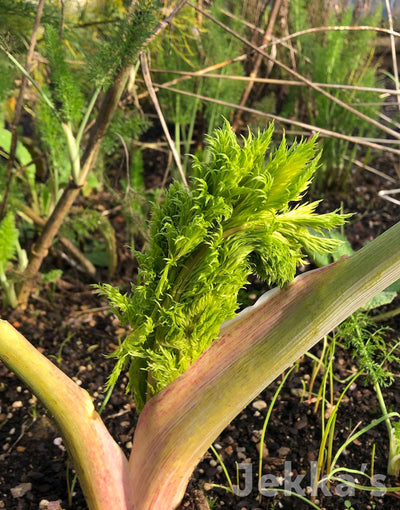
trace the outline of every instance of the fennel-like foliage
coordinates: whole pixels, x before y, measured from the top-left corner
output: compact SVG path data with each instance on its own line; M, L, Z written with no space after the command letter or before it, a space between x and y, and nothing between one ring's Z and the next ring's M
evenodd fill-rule
M299 204L317 168L319 157L316 153L315 139L295 144L288 148L284 139L276 150L267 154L273 132L273 126L255 135L249 134L241 147L227 122L208 139L209 161L201 162L194 157L193 170L194 175L189 191L177 181L171 185L161 205L155 208L150 225L150 244L145 253L135 253L140 266L137 285L132 288L132 295L125 295L108 285L100 286L101 292L107 295L114 311L122 321L131 325L132 331L113 355L119 359L108 383L113 386L121 371L129 366L130 384L139 411L148 399L185 371L218 336L222 322L232 318L238 308L238 292L245 285L250 274L256 274L270 285L283 286L294 278L297 265L303 261L303 250L325 252L337 247L337 241L317 236L309 230L331 229L343 224L346 216L336 212L320 215L315 212L318 202Z

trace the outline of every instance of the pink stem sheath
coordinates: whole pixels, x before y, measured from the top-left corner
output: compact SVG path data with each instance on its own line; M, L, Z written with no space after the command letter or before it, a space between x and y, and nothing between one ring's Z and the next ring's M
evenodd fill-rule
M372 297L400 278L400 223L349 258L343 258L336 263L307 273L297 278L284 289L270 291L254 305L223 326L220 338L213 343L187 371L162 391L147 402L140 416L129 463L134 510L173 510L180 503L192 472L210 445L239 412L288 367L340 323Z
M330 331L373 296L400 278L400 222L354 255L324 268L309 272L297 278L284 289L270 291L255 304L222 327L220 336L184 374L147 402L139 419L129 464L97 414L88 393L79 387L33 347L26 339L7 322L0 320L0 357L38 397L53 416L58 425L74 464L90 510L172 510L179 505L192 471L209 446L232 419L273 380Z

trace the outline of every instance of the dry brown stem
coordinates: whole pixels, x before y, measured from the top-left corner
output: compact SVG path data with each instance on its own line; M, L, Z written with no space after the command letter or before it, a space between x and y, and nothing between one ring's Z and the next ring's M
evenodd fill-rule
M371 124L395 138L400 139L400 135L399 133L357 110L326 91L299 73L278 60L272 57L267 53L234 31L207 12L203 10L203 15L207 17L226 31L234 36L258 53L262 55L272 62L283 69L291 75L308 85L311 88L322 94L333 102L346 109L355 115ZM199 7L188 1L186 4L199 11Z
M160 121L164 133L169 145L177 167L183 183L188 190L188 185L175 144L171 136L161 108L155 91L153 86L147 61L146 53L142 52L140 56L141 62L141 66L144 80L151 99L153 103Z
M394 80L396 91L399 91L400 87L399 76L397 62L397 56L396 52L395 39L393 34L390 34L390 39L392 58L393 68L393 72ZM393 20L391 6L389 0L386 0L386 6L388 14L389 27L393 32ZM400 96L398 96L397 100L399 111L400 109Z
M259 53L258 54L252 70L250 74L250 80L245 89L242 95L240 102L240 106L244 106L246 103L255 83L254 78L257 77L263 58L263 54ZM275 23L282 1L283 0L275 0L270 14L265 32L262 40L262 44L265 45L270 41ZM232 125L232 129L235 131L238 129L240 122L243 110L237 108Z
M203 101L207 101L229 107L233 109L240 108L247 112L258 116L265 117L278 122L295 126L305 129L309 132L317 133L322 136L327 136L341 139L376 149L381 151L383 150L395 154L400 155L400 150L389 147L387 147L364 138L346 135L306 123L268 113L252 108L244 106L240 107L240 105L220 100L210 97L196 94L159 84L155 84L155 87L172 91L176 93L198 98Z
M114 80L114 84L106 92L88 142L82 157L79 176L77 184L71 180L65 189L44 227L40 237L33 247L29 262L23 274L22 284L18 293L18 302L21 308L25 308L35 279L40 269L42 262L46 255L66 216L69 212L96 161L101 146L102 140L107 131L122 94L131 71L131 64L120 71ZM182 0L166 19L162 20L148 39L145 44L146 45L167 26L170 21L185 4L187 0Z

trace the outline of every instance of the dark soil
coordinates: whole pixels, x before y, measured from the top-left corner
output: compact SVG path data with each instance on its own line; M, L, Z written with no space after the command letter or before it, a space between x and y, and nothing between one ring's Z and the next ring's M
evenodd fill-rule
M42 285L32 298L26 311L1 310L1 317L9 320L39 349L74 380L92 395L98 409L104 398L104 385L114 363L107 358L126 331L90 286L92 281L64 263L62 277L54 288ZM39 402L4 365L0 364L0 508L11 510L72 508L82 510L87 509L78 483L72 488L73 470L57 430ZM241 486L244 490L244 464L251 466L253 473L253 490L245 496L239 497L211 484L228 486L221 466L212 453L207 452L191 478L181 509L206 509L208 504L214 509L303 509L311 506L294 496L259 497L257 489L260 434L269 405L280 381L276 381L239 415L214 442L214 446L221 457L232 480L236 485L236 463L240 464ZM321 409L315 410L316 398L307 396L313 365L312 359L304 355L291 374L277 400L268 425L262 463L264 475L275 476L269 480L281 482L280 489L284 488L299 475L306 475L298 484L308 499L312 463L317 460L321 439ZM324 207L331 210L339 207L343 202L344 210L356 212L346 231L354 249L358 249L400 219L400 207L378 197L378 190L387 187L387 182L364 171L353 176L347 193L332 193L327 196ZM341 404L337 418L333 447L335 452L355 427L361 428L381 415L372 385L365 386L359 378L350 388ZM372 451L375 447L374 473L385 475L388 453L387 429L381 424L360 437L344 452L339 461L341 466L371 472ZM129 455L137 417L133 402L125 392L126 378L122 378L103 413L103 419L116 440ZM319 508L392 509L400 507L400 491L373 498L368 491L354 490L337 484L329 486L329 495L318 493L315 503ZM91 198L91 205L111 210L110 218L117 233L120 263L111 283L128 286L135 273L135 261L126 246L128 237L121 213L108 193ZM349 353L339 348L334 360L334 373L341 381L354 372L355 364ZM394 367L395 382L383 392L388 410L400 409L399 367ZM249 289L249 299L254 299L264 288L259 282L253 282ZM59 254L55 251L46 261L48 268L60 266ZM388 322L393 329L392 337L396 338L400 329L400 319L395 318ZM381 168L395 177L393 162L383 159ZM345 385L335 380L333 397L336 402ZM396 480L387 477L379 479L387 486L396 486ZM97 281L110 281L105 271L99 271ZM163 178L162 174L153 178L146 184L150 187ZM312 351L315 356L320 356L322 348L320 343ZM314 393L318 393L321 373L314 384ZM356 476L358 484L368 484L367 479ZM391 309L400 306L399 300L391 305Z

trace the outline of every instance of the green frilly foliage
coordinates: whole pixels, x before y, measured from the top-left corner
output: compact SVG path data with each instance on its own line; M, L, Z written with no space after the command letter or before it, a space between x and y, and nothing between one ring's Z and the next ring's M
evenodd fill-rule
M64 122L71 122L76 126L81 119L85 101L78 78L72 71L71 67L67 62L67 57L66 48L63 41L60 36L60 29L56 26L46 25L45 37L46 41L45 50L45 55L49 62L52 88L49 88L54 104L58 105L60 113Z
M0 36L6 35L10 42L13 52L22 52L26 50L26 35L31 33L32 28L37 12L37 2L22 0L0 0ZM55 23L59 18L59 10L55 2L45 2L42 18L42 22L47 23Z
M195 10L186 5L172 21L171 29L165 31L150 44L151 54L151 59L153 67L173 72L162 73L162 81L176 80L177 76L173 71L187 71L192 72L217 63L234 59L238 54L243 53L243 44L237 38L233 37L212 21L204 17L200 23ZM221 124L222 116L229 117L230 108L225 106L213 103L205 103L192 97L161 89L158 94L163 105L168 120L183 125L189 125L198 113L204 115L207 125L207 132L211 133L214 127ZM190 80L183 80L173 87L194 94L199 94L233 103L238 102L245 87L245 83L241 81L215 78L203 78L199 76ZM243 24L238 22L236 18L227 18L222 12L226 5L225 0L215 0L206 7L211 15L221 21L229 24L230 28L243 35ZM244 69L240 62L233 62L219 70L215 69L214 73L244 76ZM232 8L240 19L240 9L239 4L233 3Z
M8 212L6 216L0 221L0 287L3 291L3 303L6 305L16 306L16 297L13 283L8 278L7 271L17 250L18 240L18 231L15 225L15 220L13 212Z
M235 316L238 306L238 291L246 285L249 275L255 274L271 285L283 286L294 278L297 265L303 261L303 250L329 251L337 247L337 241L311 234L309 227L317 231L334 228L344 223L345 216L335 212L321 215L315 213L318 202L299 204L318 165L314 139L287 147L284 139L276 150L266 155L273 135L273 126L255 136L250 133L241 146L227 122L224 127L216 130L208 140L210 160L202 163L194 157L192 182L189 191L180 182L174 182L166 193L162 204L154 209L150 227L150 243L145 253L135 253L140 266L137 285L132 285L132 295L123 294L109 285L100 286L100 292L108 296L113 310L122 321L131 325L132 331L113 355L119 359L109 381L110 387L115 383L121 371L129 367L129 384L139 411L148 398L165 387L188 368L219 334L221 323Z
M338 338L342 340L347 348L352 349L352 357L356 359L359 369L365 373L366 378L366 382L372 381L374 385L380 385L386 387L391 386L394 381L393 375L388 368L388 364L400 364L400 359L396 354L396 350L399 344L394 344L388 337L389 327L378 327L371 317L364 311L358 311L341 324L338 330Z
M118 20L114 29L102 43L99 50L95 54L91 56L91 67L90 74L96 83L108 86L112 83L115 75L128 65L133 64L136 60L139 52L144 44L158 24L160 16L159 12L161 5L160 0L138 0L135 4L135 10L127 16Z
M374 119L378 119L380 109L383 99L373 92L357 89L357 87L375 87L379 85L376 75L376 68L372 60L376 35L374 31L358 30L328 30L324 32L311 32L298 37L295 42L298 59L298 71L315 83L345 84L355 86L353 90L343 89L328 90L332 95ZM321 94L306 88L292 87L284 107L282 114L291 117L299 117L316 126L351 135L374 137L376 129L368 121L361 119ZM328 6L318 0L292 0L289 12L289 21L292 32L299 32L313 27L370 25L378 27L382 18L380 2L376 2L376 9L369 14L358 13L356 2L348 2L343 8L337 9L332 4ZM358 146L352 146L348 141L329 138L324 141L324 146L322 162L324 169L313 182L313 187L320 190L345 188L346 184Z

